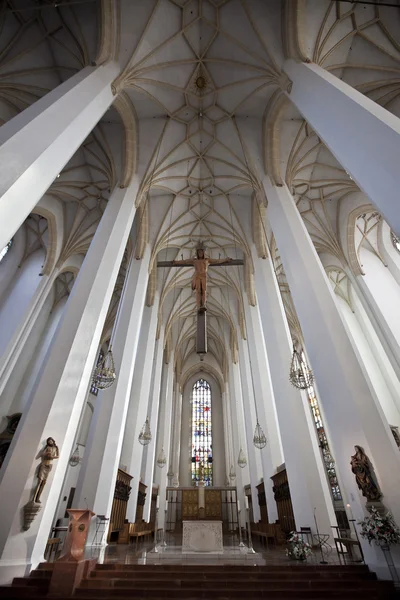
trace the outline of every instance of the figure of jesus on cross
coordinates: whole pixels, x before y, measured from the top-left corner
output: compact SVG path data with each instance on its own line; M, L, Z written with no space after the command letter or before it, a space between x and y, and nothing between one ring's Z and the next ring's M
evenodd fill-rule
M196 350L198 354L203 355L207 352L207 333L206 326L207 276L209 266L224 266L222 265L236 266L244 264L243 260L239 259L226 258L222 259L214 259L206 257L203 245L199 244L195 257L187 259L168 261L158 261L157 267L177 267L194 266L194 272L191 285L192 289L196 291L197 323Z
M172 262L174 266L194 266L194 273L192 279L192 290L196 290L196 304L199 312L203 312L207 310L206 304L207 294L207 277L209 265L227 265L232 263L233 258L217 259L206 258L203 247L199 247L196 252L196 257L182 260L173 260Z

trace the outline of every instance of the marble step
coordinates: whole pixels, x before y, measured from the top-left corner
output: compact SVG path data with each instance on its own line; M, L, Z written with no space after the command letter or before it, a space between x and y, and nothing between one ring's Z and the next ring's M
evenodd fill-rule
M376 575L368 571L359 573L347 572L332 572L326 571L320 572L292 571L284 574L286 579L299 581L313 579L321 581L329 580L333 581L362 580L376 580ZM205 571L196 573L196 579L201 581L213 579L218 580L253 580L266 581L274 579L282 579L282 572L273 570L264 572L232 572L228 573L220 572L212 573ZM124 579L137 581L142 580L146 580L149 576L148 572L124 570L99 571L97 569L91 573L91 579ZM162 580L167 581L173 579L179 578L183 580L193 580L193 573L189 572L176 571L168 572L158 572L155 568L151 574L152 580Z

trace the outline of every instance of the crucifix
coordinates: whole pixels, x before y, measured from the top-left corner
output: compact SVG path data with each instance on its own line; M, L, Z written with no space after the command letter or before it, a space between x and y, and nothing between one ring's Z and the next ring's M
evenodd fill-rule
M196 353L203 354L207 353L207 340L206 317L207 305L206 307L207 291L207 275L209 266L235 266L244 264L243 260L230 258L220 259L214 259L206 257L204 249L200 244L196 251L196 256L192 258L188 259L168 261L161 261L157 263L157 267L177 267L194 266L191 288L196 291L197 319Z

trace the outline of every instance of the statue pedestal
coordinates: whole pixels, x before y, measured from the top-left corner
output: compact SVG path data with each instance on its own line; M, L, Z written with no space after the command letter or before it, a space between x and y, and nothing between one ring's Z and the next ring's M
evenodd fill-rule
M198 553L223 554L223 544L222 521L200 521L183 521L182 553Z
M91 520L95 513L86 509L68 509L70 520L62 554L55 562L49 589L50 596L60 596L64 597L71 596L74 592L75 588L79 585L82 579L87 577L96 564L97 560L93 559L85 560L84 557L85 546Z

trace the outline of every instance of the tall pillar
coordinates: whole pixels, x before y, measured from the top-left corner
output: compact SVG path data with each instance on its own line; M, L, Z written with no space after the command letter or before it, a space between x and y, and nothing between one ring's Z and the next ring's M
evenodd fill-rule
M159 427L157 433L157 456L163 446L166 454L168 465L170 458L170 446L172 425L171 421L172 409L174 374L174 359L172 353L168 364L164 364L165 378L165 393L161 397L160 404ZM155 480L159 487L158 491L160 502L159 518L158 520L160 529L164 527L165 515L164 511L166 498L166 489L168 481L167 474L167 469L161 469L157 468Z
M328 534L332 534L331 525L337 524L331 496L314 426L311 420L311 415L306 395L295 389L289 381L289 371L292 353L292 344L283 304L272 263L270 258L264 259L254 258L255 266L255 281L264 337L268 342L267 354L283 448L285 465L287 471L292 503L297 530L303 527L311 527L315 534L314 509L320 531Z
M57 503L71 451L103 326L135 212L135 201L137 186L132 184L128 189L114 189L76 281L47 355L47 359L29 405L21 420L0 473L0 493L2 500L2 518L0 524L0 582L9 582L16 575L23 575L42 560L53 516ZM42 509L28 532L21 532L21 520L22 508L32 497L32 488L36 485L37 453L44 448L46 437L53 437L60 449L60 458L55 461L42 496Z
M113 352L117 378L113 386L100 392L98 396L75 492L73 507L78 508L89 506L94 513L110 517L126 419L132 384L133 372L137 353L140 329L145 300L148 278L148 271L151 251L148 245L142 259L138 261L132 256L121 297L118 318L114 326L113 336ZM104 542L107 537L105 531ZM88 544L92 541L89 537Z
M396 234L400 236L400 212L398 206L398 192L400 185L400 174L397 157L400 153L400 119L340 79L316 64L297 63L289 58L282 67L292 81L291 90L288 96L340 163L383 215Z
M0 128L0 248L4 247L12 237L49 187L115 99L110 86L121 70L117 63L111 62L97 67L86 67L9 121Z
M256 486L260 483L263 476L263 468L261 452L254 446L253 441L254 432L256 425L256 418L255 403L247 341L240 338L238 341L239 351L239 363L241 387L242 394L240 399L242 400L242 408L246 433L247 447L246 449L249 468L254 522L258 522L260 518L260 511L258 501L258 496ZM271 465L267 465L265 470L270 470ZM232 365L234 370L236 365Z
M173 424L173 435L172 456L171 461L167 465L171 464L174 475L173 481L173 485L177 487L179 486L179 469L180 463L181 441L182 413L182 392L179 383L176 381L175 398L174 423Z
M154 366L152 380L151 405L150 413L149 417L150 421L150 426L155 435L159 427L159 408L161 385L164 351L164 340L165 328L163 324L160 330L160 334L156 344ZM145 448L146 458L146 462L144 472L144 482L148 487L148 492L146 496L144 510L144 520L150 522L151 504L151 491L154 479L155 462L159 452L156 455L156 442L150 444ZM167 472L169 463L161 470Z
M248 463L244 468L239 467L238 462L239 454L241 447L247 455L247 446L243 411L241 402L239 402L238 395L241 394L240 377L238 366L232 362L229 369L228 378L228 388L229 398L232 416L232 424L234 461L233 465L236 475L236 479L237 495L241 505L242 510L241 515L241 523L244 527L246 522L244 495L244 487L245 483L250 482L250 473Z
M131 522L135 522L136 510L143 451L143 447L139 441L140 432L148 415L152 372L152 368L148 368L153 362L158 313L159 297L157 293L153 306L144 308L142 323L139 341L140 352L138 353L135 365L127 418L126 422L121 455L121 463L127 466L128 473L133 476L131 484L132 488L128 505L126 518ZM150 443L154 444L155 430L151 431L153 438ZM151 483L147 493L151 494Z
M268 215L277 243L288 282L304 336L307 351L320 393L321 403L341 481L350 500L355 520L361 520L365 513L365 500L361 495L348 463L356 445L362 446L374 466L383 495L383 503L393 514L396 522L400 524L400 504L398 491L400 487L400 455L378 401L373 395L364 377L359 363L348 336L335 301L334 294L302 219L287 186L274 187L266 177L264 184L268 200ZM379 550L363 542L364 553L369 564L377 564L382 562Z

